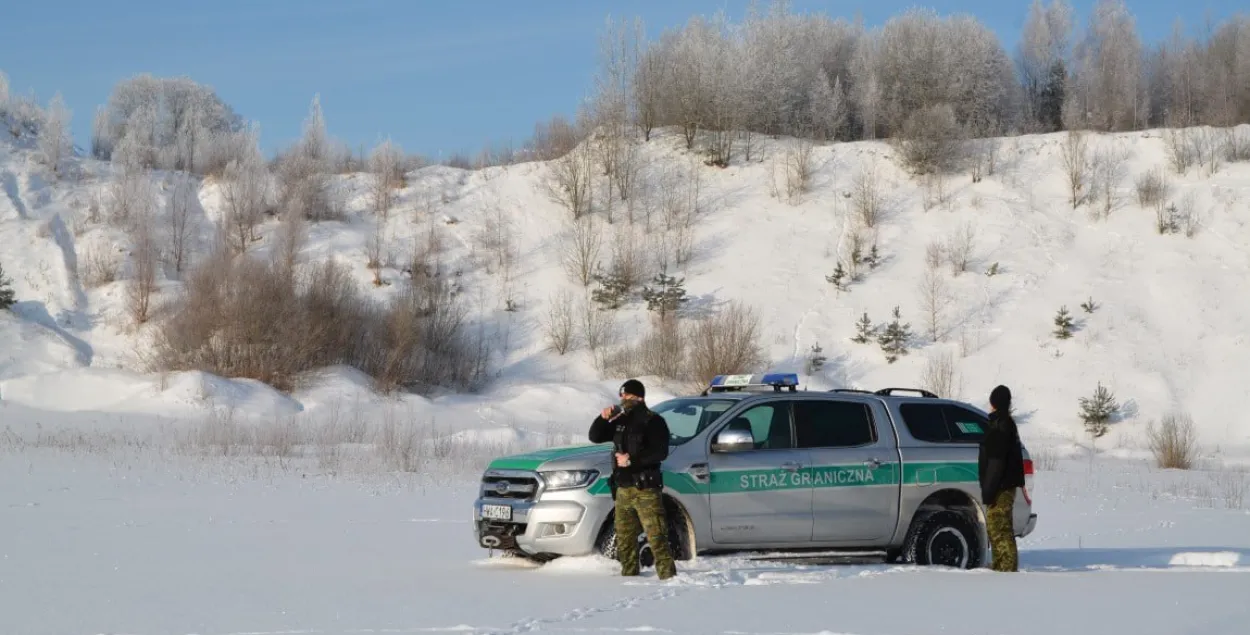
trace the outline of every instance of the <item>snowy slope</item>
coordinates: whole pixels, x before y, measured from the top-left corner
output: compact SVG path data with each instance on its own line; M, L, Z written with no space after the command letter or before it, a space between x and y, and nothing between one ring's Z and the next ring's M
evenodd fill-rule
M695 229L693 261L670 273L685 278L694 311L711 311L737 299L753 307L763 319L762 342L775 370L803 371L806 352L818 342L830 360L816 376L803 378L811 388L918 386L928 358L946 349L956 356L960 396L981 404L994 384L1007 383L1017 394L1026 439L1062 449L1088 443L1077 417L1077 401L1102 382L1125 408L1099 449L1139 456L1146 424L1175 408L1191 413L1207 450L1227 453L1250 448L1250 423L1242 415L1250 390L1238 376L1250 362L1246 340L1250 303L1239 291L1249 267L1250 164L1226 164L1211 176L1196 167L1183 177L1169 173L1173 201L1191 206L1202 223L1193 238L1155 233L1153 212L1137 205L1132 184L1142 172L1168 166L1167 148L1159 131L1095 136L1091 150L1120 147L1128 157L1117 188L1117 208L1104 220L1068 205L1059 134L1001 139L996 171L975 184L966 173L952 176L943 185L946 200L927 210L925 184L899 168L893 147L877 141L817 146L811 188L796 205L775 196L778 163L791 140L763 140L751 162L722 169L696 164L703 213ZM483 395L407 399L423 412L470 428L580 427L622 378L601 376L584 349L560 357L549 351L542 332L549 299L560 290L583 294L560 267L559 247L569 216L541 187L552 166L532 163L468 172L439 166L410 173L384 228L384 286L374 288L365 265L376 217L369 209L369 175L335 177L348 211L345 220L312 225L302 256L307 263L329 256L351 265L362 287L384 298L403 284L403 267L433 231L442 247L441 268L455 280L474 321L487 330L497 375ZM75 158L79 178L55 181L21 148L0 144L0 258L16 285L21 334L5 353L7 361L0 379L0 398L55 410L125 408L136 381L148 381L151 408L160 409L168 380L138 378L146 328L134 328L124 310L127 238L108 224L90 222L92 201L107 200L108 165ZM849 197L855 174L869 163L877 165L885 212L873 231L883 262L846 292L838 292L824 277L848 257L855 220ZM920 291L928 244L951 236L969 224L976 231L969 269L957 276L941 268L952 299L942 312L939 343L928 342ZM881 325L896 305L917 336L908 355L889 365L877 345L852 343L856 319L864 312ZM655 188L663 175L685 174L692 162L678 135L664 132L643 147L643 181ZM478 236L502 221L514 243L517 262L506 281ZM201 186L203 240L222 213L219 186L210 180ZM637 338L647 324L643 304L635 299L616 315L621 333ZM317 396L360 393L360 378L332 372ZM63 387L115 394L74 405L51 377L21 378L64 370ZM618 201L613 225L604 222L604 264L629 224ZM253 414L305 411L302 395L273 396ZM1063 342L1050 335L1058 307L1066 306L1078 323L1074 338ZM109 261L119 280L85 285L88 261ZM640 241L654 240L662 230L643 231L648 197L639 195L633 212ZM279 223L269 220L255 253L269 250ZM171 298L181 283L163 276L159 296ZM1078 306L1090 297L1100 308L1088 316ZM515 313L503 310L508 298L519 304ZM167 175L152 175L164 192ZM491 407L507 414L480 414Z

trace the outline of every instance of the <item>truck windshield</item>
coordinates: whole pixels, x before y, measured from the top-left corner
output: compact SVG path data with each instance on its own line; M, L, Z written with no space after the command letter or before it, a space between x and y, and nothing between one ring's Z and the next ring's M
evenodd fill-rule
M734 404L735 400L697 399L692 398L686 399L679 398L660 403L652 407L653 411L664 417L670 432L670 445L677 446L686 443L701 432Z

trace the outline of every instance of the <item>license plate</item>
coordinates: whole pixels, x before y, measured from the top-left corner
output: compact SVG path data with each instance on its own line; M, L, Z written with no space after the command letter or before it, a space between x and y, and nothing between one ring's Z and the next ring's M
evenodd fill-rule
M482 505L481 514L484 519L499 520L512 520L512 510L511 506L505 505L499 505L488 504Z

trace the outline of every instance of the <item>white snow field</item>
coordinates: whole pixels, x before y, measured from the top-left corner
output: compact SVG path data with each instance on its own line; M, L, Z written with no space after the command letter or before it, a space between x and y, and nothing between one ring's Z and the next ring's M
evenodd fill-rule
M476 480L489 457L538 446L577 442L623 378L599 371L583 345L562 356L550 351L542 328L553 293L586 293L566 275L559 258L570 215L540 187L553 168L538 162L472 172L436 166L410 173L385 223L384 285L376 288L365 264L377 217L369 209L369 175L335 177L347 209L345 220L311 225L302 263L332 257L350 266L362 289L385 298L405 284L402 262L435 231L444 248L441 258L491 348L491 379L478 393L380 397L355 369L329 368L288 394L252 380L199 372L151 373L142 365L153 323L137 327L125 311L130 239L95 211L106 204L113 166L75 157L57 179L35 161L29 145L0 137L0 261L19 303L0 315L0 634L171 634L655 632L748 634L845 633L860 635L1122 633L1250 633L1250 476L1250 390L1242 374L1249 367L1250 163L1196 166L1181 176L1171 172L1163 131L1090 136L1091 152L1124 152L1109 217L1093 218L1098 201L1071 209L1063 167L1063 133L1002 139L994 172L975 184L965 172L929 188L903 170L886 142L816 146L810 188L794 204L784 199L780 168L792 139L761 140L753 162L719 169L691 160L677 134L664 130L642 148L644 190L633 211L636 241L681 239L661 228L663 202L690 195L690 174L697 174L700 215L693 227L691 261L668 272L685 279L693 319L739 300L758 311L768 370L800 372L808 388L918 386L928 361L949 351L957 371L952 393L979 405L999 382L1014 389L1023 436L1037 460L1037 531L1021 543L1023 573L1016 576L894 567L775 564L738 557L700 557L671 582L616 577L613 563L594 558L564 559L540 566L492 558L473 541L469 521ZM851 251L855 176L872 165L882 204L879 223L862 233L880 249L881 264L842 293L825 279ZM970 226L974 234L967 271L939 270L949 293L932 343L920 291L929 243L948 240ZM1192 415L1198 442L1197 470L1163 472L1149 462L1147 426L1174 410ZM861 313L882 325L896 305L917 336L907 355L890 365L877 345L851 342ZM1159 235L1154 210L1138 205L1134 182L1156 167L1166 173L1182 231ZM1106 435L1092 442L1078 419L1078 401L1102 382L1122 405ZM223 214L218 182L200 183L198 237L202 246ZM632 226L618 201L612 225L597 210L605 263ZM509 236L517 258L509 280L492 267L483 235ZM637 299L613 314L622 340L636 339L646 326L646 308ZM1061 305L1077 320L1072 339L1055 339L1053 317ZM154 320L182 284L162 269ZM645 376L653 402L690 389ZM267 218L253 252L268 254L281 223ZM821 370L806 374L804 359L816 343L829 359Z
M1035 500L1042 517L1036 533L1021 542L1021 574L919 569L909 567L777 564L734 556L702 557L681 565L678 578L660 583L649 568L640 579L619 578L613 563L596 557L564 559L539 567L515 559L489 558L471 537L469 514L473 483L434 485L420 473L339 479L244 459L173 461L133 447L105 453L71 449L9 449L0 458L0 632L19 634L156 634L577 633L644 631L671 633L1038 634L1073 633L1242 634L1250 620L1250 518L1227 473L1158 473L1118 459L1066 460L1038 474Z

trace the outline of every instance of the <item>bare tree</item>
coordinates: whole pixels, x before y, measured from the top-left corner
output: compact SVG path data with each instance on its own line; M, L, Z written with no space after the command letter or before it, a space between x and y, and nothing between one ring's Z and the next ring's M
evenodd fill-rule
M59 175L61 162L70 151L71 147L69 131L71 112L66 106L61 96L58 92L50 102L37 138L37 144L41 160L55 174Z
M956 168L961 158L963 131L956 119L955 110L950 104L942 103L915 111L903 123L898 140L902 155L908 167L917 174L940 173L949 172Z
M851 199L853 207L860 222L867 228L875 227L881 219L884 195L879 174L879 165L877 159L873 158L861 164L859 168L852 177L851 192Z
M795 205L801 202L803 195L809 190L815 166L814 161L814 145L809 138L801 137L795 139L787 145L782 155L782 166L785 196L790 205Z
M587 144L583 143L561 157L549 163L549 176L542 181L542 186L550 199L565 208L575 220L590 212L593 198L593 153Z
M1136 192L1139 205L1142 209L1156 207L1169 197L1170 187L1162 168L1153 168L1137 178L1136 183Z
M957 276L962 273L967 271L972 259L975 247L976 232L975 225L969 221L962 224L960 228L946 239L945 252L951 267L952 274Z
M554 350L560 355L564 355L576 346L577 319L573 295L566 290L562 290L551 296L548 305L547 319L544 325L549 345Z
M166 201L166 216L169 249L167 253L175 272L180 276L184 271L195 247L193 241L198 232L201 210L195 183L191 178L175 178L173 189Z
M138 324L146 323L151 316L151 298L157 288L156 272L159 253L153 229L153 220L151 214L146 211L135 216L130 230L132 274L127 287L128 309L133 320Z
M1168 129L1163 134L1168 152L1169 159L1172 169L1179 175L1184 175L1194 163L1197 151L1189 130Z
M921 387L943 398L952 399L957 398L960 392L960 380L956 360L949 350L943 349L935 352L927 358L926 363L921 379Z
M1099 204L1095 215L1105 219L1119 206L1122 198L1120 190L1120 185L1126 175L1127 150L1120 148L1098 150L1093 156L1090 163L1090 195Z
M279 264L284 271L293 276L300 254L308 238L308 221L305 215L295 210L289 210L283 214L282 223L277 236L278 241L276 247Z
M369 159L370 170L373 175L372 195L374 210L380 214L384 219L388 217L394 198L394 190L403 186L402 150L388 138L376 147L372 152Z
M759 341L761 324L757 313L747 306L736 301L730 303L728 307L715 315L695 322L688 337L690 373L692 380L706 386L714 376L721 374L750 372L764 364L765 356Z
M602 250L602 234L593 216L586 216L580 219L571 220L560 246L561 260L567 274L575 281L585 287L590 285L599 262Z
M918 287L922 309L926 319L926 325L929 338L935 342L939 341L944 323L946 310L951 301L951 292L945 279L937 269L927 268Z
M269 201L269 174L257 147L252 152L232 161L227 165L221 187L222 196L224 203L226 225L233 248L239 252L246 252L248 247L256 238L256 228L262 221Z
M1061 148L1061 158L1066 182L1068 187L1069 201L1073 209L1077 209L1081 203L1085 201L1092 168L1088 140L1085 133L1078 131L1069 131L1065 136Z

